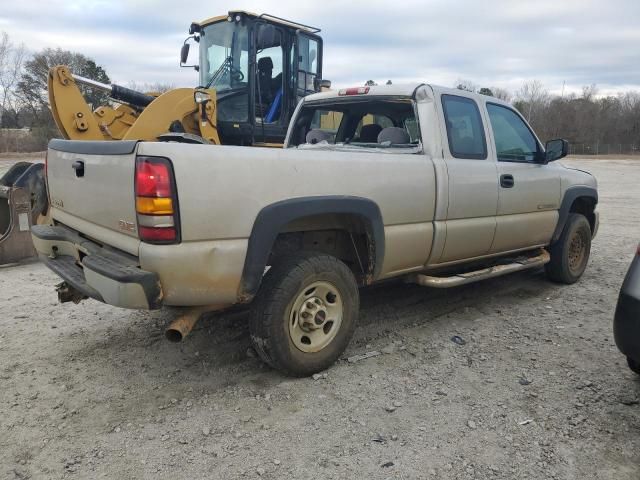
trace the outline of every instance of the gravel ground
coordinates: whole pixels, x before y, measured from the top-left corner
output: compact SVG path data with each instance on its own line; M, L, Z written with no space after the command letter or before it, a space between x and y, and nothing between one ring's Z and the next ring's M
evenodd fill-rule
M637 208L640 203L640 161L579 159L565 163L592 171L600 181L601 227L586 274L575 286L553 285L539 272L526 272L442 292L404 284L386 284L363 290L359 329L345 357L375 351L382 354L354 363L343 360L317 378L288 379L262 365L251 353L244 313L228 314L204 319L184 343L177 345L165 341L162 333L172 314L124 311L91 301L58 306L53 288L59 279L36 262L0 268L0 478L175 478L472 479L597 479L638 480L640 472L640 379L628 370L612 339L611 324L617 293L640 236ZM461 346L450 339L457 335L465 341Z

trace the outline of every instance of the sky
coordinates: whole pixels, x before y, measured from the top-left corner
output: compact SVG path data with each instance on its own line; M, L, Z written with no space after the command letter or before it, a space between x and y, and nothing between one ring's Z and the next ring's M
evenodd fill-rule
M498 87L515 92L526 81L538 79L553 93L580 92L583 86L596 84L601 95L640 89L640 0L509 0L391 1L387 0L349 1L236 0L232 2L179 0L70 0L14 1L4 0L0 12L0 30L8 33L15 43L23 42L31 53L47 47L69 49L90 56L106 69L114 83L158 83L186 86L197 86L197 75L193 70L178 68L179 51L191 22L227 13L231 9L271 14L319 27L324 41L323 75L337 87L360 85L370 79L382 83L390 79L395 83L422 82L454 87L458 79L466 79L479 86Z

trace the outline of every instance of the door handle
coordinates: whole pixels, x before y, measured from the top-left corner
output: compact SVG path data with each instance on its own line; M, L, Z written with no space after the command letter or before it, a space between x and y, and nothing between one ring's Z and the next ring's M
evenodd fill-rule
M506 188L511 188L513 187L515 183L513 175L509 174L504 174L500 176L500 183L501 187Z
M84 175L84 163L85 162L77 160L79 161L75 161L72 163L72 167L75 171L77 177L83 177Z

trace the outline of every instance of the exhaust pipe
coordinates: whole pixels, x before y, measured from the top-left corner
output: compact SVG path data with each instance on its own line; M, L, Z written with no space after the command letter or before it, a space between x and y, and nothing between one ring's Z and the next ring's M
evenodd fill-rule
M174 343L179 343L190 333L201 316L205 311L205 309L200 307L196 307L187 310L171 322L165 333L167 340Z

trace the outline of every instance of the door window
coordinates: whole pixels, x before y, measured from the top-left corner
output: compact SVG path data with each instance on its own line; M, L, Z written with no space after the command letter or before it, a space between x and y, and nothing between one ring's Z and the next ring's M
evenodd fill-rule
M319 41L304 35L299 35L298 38L298 91L298 96L302 97L310 93L316 92L314 84L318 73L319 49Z
M467 159L487 159L487 154L486 143L483 125L479 110L476 102L469 98L451 95L442 95L442 102L447 131L448 141L451 154L456 158Z
M272 25L260 25L257 31L256 40L257 83L256 85L255 104L256 117L266 123L273 123L278 121L281 115L282 107L283 91L284 49L282 43L282 32Z
M539 152L538 143L536 139L521 117L509 108L494 104L487 104L487 108L492 128L495 141L497 157L499 161L532 162L536 161Z

